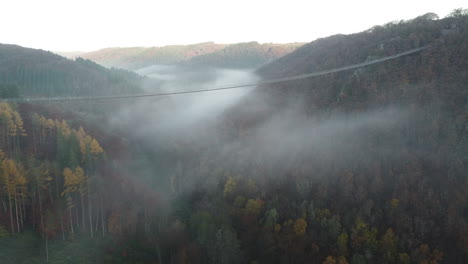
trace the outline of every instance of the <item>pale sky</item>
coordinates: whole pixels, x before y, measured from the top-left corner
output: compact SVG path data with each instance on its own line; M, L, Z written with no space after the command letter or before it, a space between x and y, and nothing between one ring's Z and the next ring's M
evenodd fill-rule
M55 51L88 51L108 47L149 46L159 46L173 44L187 44L211 41L219 43L231 43L251 41L283 43L290 42L309 42L317 38L340 33L352 33L365 30L373 26L396 20L413 18L428 12L433 12L443 17L455 8L466 7L466 2L461 0L428 0L422 1L400 0L373 1L367 0L348 0L344 1L330 0L317 1L307 0L174 0L159 1L140 0L0 0L0 43L18 44L22 46Z

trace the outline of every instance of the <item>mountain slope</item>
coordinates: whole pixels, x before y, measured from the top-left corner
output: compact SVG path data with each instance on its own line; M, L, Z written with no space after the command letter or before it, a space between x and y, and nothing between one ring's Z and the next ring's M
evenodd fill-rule
M466 37L466 18L449 18L438 20L432 20L432 15L428 14L409 21L373 27L369 30L361 33L349 35L338 35L318 40L303 46L294 52L258 70L259 74L265 78L290 76L349 65L391 55L411 49L429 45L427 49L419 53L383 63L349 71L333 74L318 78L311 78L291 83L275 85L284 88L292 85L296 89L280 89L284 95L293 96L307 96L308 107L326 108L343 107L348 103L365 102L368 107L373 104L392 103L403 100L407 89L422 93L427 97L436 98L436 94L428 94L435 89L435 83L444 84L451 79L455 79L457 84L453 91L438 91L439 95L451 97L443 99L447 102L453 101L463 105L463 94L467 92L461 85L465 78L467 62L465 56L467 48ZM381 86L390 82L392 86ZM414 93L411 99L416 99ZM430 85L431 89L424 86Z
M273 153L286 152L270 164L261 151L249 158L261 157L258 167L275 171L281 170L272 181L266 176L263 200L271 205L264 211L273 210L278 218L286 219L295 213L297 217L307 215L308 244L317 243L316 253L320 258L307 254L307 250L297 254L285 249L259 256L255 253L265 244L272 243L268 234L259 240L262 231L252 235L257 238L258 243L246 239L253 250L248 253L267 262L275 260L284 254L302 262L333 260L344 257L354 263L422 263L427 260L436 263L462 263L468 258L467 237L468 219L466 214L468 174L468 116L467 112L468 82L468 16L454 16L438 20L431 13L412 20L378 26L364 32L350 35L338 35L316 40L256 71L265 79L291 76L341 67L396 54L414 48L426 46L421 52L371 66L323 76L265 86L255 91L241 105L229 112L226 131L239 140L256 130L262 132L251 141L259 149L263 140L270 145L265 148ZM369 236L359 241L359 224ZM395 239L392 249L386 248L384 239ZM340 238L346 241L345 251L339 248ZM382 242L376 243L373 237L381 237ZM278 229L287 227L286 223Z
M255 68L281 57L293 51L302 45L302 43L278 44L260 44L257 42L250 42L246 43L241 43L228 45L224 48L210 53L191 58L187 63L189 65L194 65L229 68Z
M107 69L88 60L80 59L80 58L73 61L47 51L25 48L19 46L0 44L0 83L15 84L19 87L20 95L37 96L73 96L96 95L126 93L126 94L139 91L142 80L137 74L123 70L115 69Z
M108 48L86 53L80 54L80 57L91 60L108 67L117 67L127 69L134 69L152 65L155 64L173 64L188 60L192 57L216 51L225 47L225 45L208 42L206 43L202 43L190 45L172 45L160 47L153 47L145 48L141 47L119 48Z
M80 54L80 57L86 58L108 67L118 67L128 69L136 69L148 66L155 65L181 64L186 65L208 67L241 68L255 68L265 63L280 57L294 50L303 44L299 43L285 44L260 44L255 42L232 44L219 44L208 42L190 45L173 45L161 47L154 47L144 48L140 47L126 48L109 48L87 53Z

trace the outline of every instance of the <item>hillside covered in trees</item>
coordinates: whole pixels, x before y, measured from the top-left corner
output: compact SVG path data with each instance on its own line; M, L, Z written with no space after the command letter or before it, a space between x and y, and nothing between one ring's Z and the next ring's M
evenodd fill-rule
M205 108L209 101L223 97L192 97L201 101L203 107L195 107L187 96L114 104L101 114L109 121L97 124L69 112L65 103L53 108L46 104L0 103L0 196L0 258L7 263L116 263L236 263L409 264L466 263L468 256L468 163L468 56L468 16L465 10L456 10L449 16L440 20L433 14L375 27L357 34L332 36L314 41L258 69L257 73L264 79L284 77L341 67L393 55L413 48L427 47L419 52L370 66L317 77L257 87L215 116L212 108ZM10 64L0 63L3 72L22 72L2 79L0 95L5 98L18 96L16 84L22 94L40 95L41 91L23 80L38 70L29 67L19 71L15 60ZM73 65L85 62L102 71L97 79L106 78L114 70L107 70L88 61L63 61ZM220 50L193 58L214 63ZM43 53L30 51L32 60ZM0 53L0 59L8 58L9 53ZM243 53L233 48L228 54ZM255 56L245 53L253 61Z
M143 81L141 77L134 73L129 71L118 69L107 69L89 60L78 58L74 60L70 60L50 52L40 50L24 48L19 46L14 45L0 44L0 84L17 85L19 95L40 97L41 96L77 96L115 94L127 94L139 92Z
M91 52L79 54L79 57L91 60L108 67L117 67L127 69L136 69L154 65L168 65L179 64L188 66L207 67L236 68L255 68L289 53L302 45L302 43L282 44L260 44L257 42L253 42L233 44L218 44L211 42L188 45L172 45L160 47L156 47L108 48Z

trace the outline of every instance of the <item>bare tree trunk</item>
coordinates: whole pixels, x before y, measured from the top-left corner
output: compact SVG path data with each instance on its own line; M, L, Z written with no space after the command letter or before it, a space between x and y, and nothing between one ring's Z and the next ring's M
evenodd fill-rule
M48 239L47 232L45 237L46 243L46 262L47 264L49 259L48 248Z
M42 201L40 192L40 188L38 191L39 204L40 214L40 218L41 232L44 228L45 232L46 246L45 251L46 249L46 263L48 263L48 241L47 232L47 228L45 225L44 227L43 216ZM60 220L61 222L61 219Z
M2 203L5 214L7 212L7 208L5 200L5 199L2 195Z
M33 157L37 158L37 145L36 147L37 143L36 142L35 131L34 127L32 128L33 142L35 156Z
M98 232L99 216L99 207L97 207L97 211L98 210L95 215L95 231L93 232L97 233Z
M80 209L76 208L76 217L77 229L81 228L80 227L79 214L79 210Z
M40 190L38 190L39 202L40 216L40 220L41 230L44 226L43 225L43 215L42 204L41 199Z
M18 153L19 149L19 143L20 145L19 140L19 136L18 133L15 137L16 141L16 155L20 154Z
M51 202L53 205L53 200L52 193L49 187L49 194Z
M85 230L85 214L84 207L83 196L81 192L80 193L81 206L82 212L82 227L83 225L82 229L84 233Z
M101 217L102 229L102 233L104 237L105 234L105 229L104 216L104 212L103 212L104 210L102 200L101 190L99 190L100 208L101 206Z
M21 217L22 221L22 227L24 230L24 223L26 216L25 198L25 193L22 192L21 201L22 208L22 212L23 212ZM24 191L26 188L26 187L22 190Z
M25 199L26 193L25 195L26 191L26 186L24 189L24 193L22 195L22 205L23 211L23 215L25 218L27 214L26 213L26 208Z
M62 214L60 217L61 232L62 234L62 239L65 240L65 234L63 224Z
M12 233L15 233L13 219L12 206L11 195L10 190L7 186L8 192L9 202L9 206L11 227Z
M20 203L19 207L20 206L19 210L20 212L20 220L22 230L24 227L23 212L23 207L22 209L23 202L22 195L20 196L21 198L19 199L21 199L19 203Z
M36 212L35 207L35 199L36 193L34 190L32 198L32 215L33 225L33 229L37 228L36 227L36 225L35 212Z
M20 231L19 221L18 212L18 207L17 200L18 200L16 196L16 191L15 194L15 205L16 219L17 229L19 233Z
M90 230L91 238L93 238L93 230L92 225L93 227L92 220L92 210L91 206L90 191L89 182L90 184L90 180L88 177L88 182L87 186L88 190L88 208L89 214Z
M72 217L72 213L71 206L69 206L69 216L71 229L71 233L74 234L73 224Z

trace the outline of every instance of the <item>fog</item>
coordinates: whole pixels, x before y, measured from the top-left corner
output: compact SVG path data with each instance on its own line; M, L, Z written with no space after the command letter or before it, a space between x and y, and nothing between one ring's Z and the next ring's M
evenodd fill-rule
M133 136L147 140L161 140L161 137L170 137L179 138L206 131L223 112L234 105L253 89L246 88L212 92L162 97L154 99L145 99L129 102L110 118L109 123L111 127L125 130L130 128ZM189 78L196 73L174 71L170 74L171 79L177 77L179 81L163 82L159 86L146 87L146 92L150 93L197 90L217 87L229 84L256 82L259 78L250 71L222 69L210 69L197 72L204 75L200 78ZM167 69L167 67L151 66L152 71L148 71L148 77L156 74L153 69Z
M410 124L414 118L414 110L396 106L386 106L353 113L327 113L304 114L304 102L294 101L280 109L270 109L267 116L253 125L242 129L230 124L233 115L242 118L252 118L259 111L273 107L258 93L251 92L256 88L246 88L202 93L170 96L145 99L130 100L108 119L108 127L128 136L134 150L132 164L121 164L137 174L139 179L161 192L168 192L176 176L179 188L178 193L193 190L196 183L198 189L201 181L206 187L217 184L221 178L230 175L255 175L257 168L264 168L267 174L261 177L283 177L296 167L304 167L310 172L315 167L342 169L361 166L377 157L398 161L402 159L398 150L405 142L405 138L396 132L389 135L388 130L398 130ZM161 82L158 86L146 87L147 92L185 91L254 82L260 79L250 70L210 69L198 69L184 72L172 66L157 65L138 70ZM244 109L247 100L249 107ZM164 76L159 80L155 76ZM214 173L221 170L226 173Z

